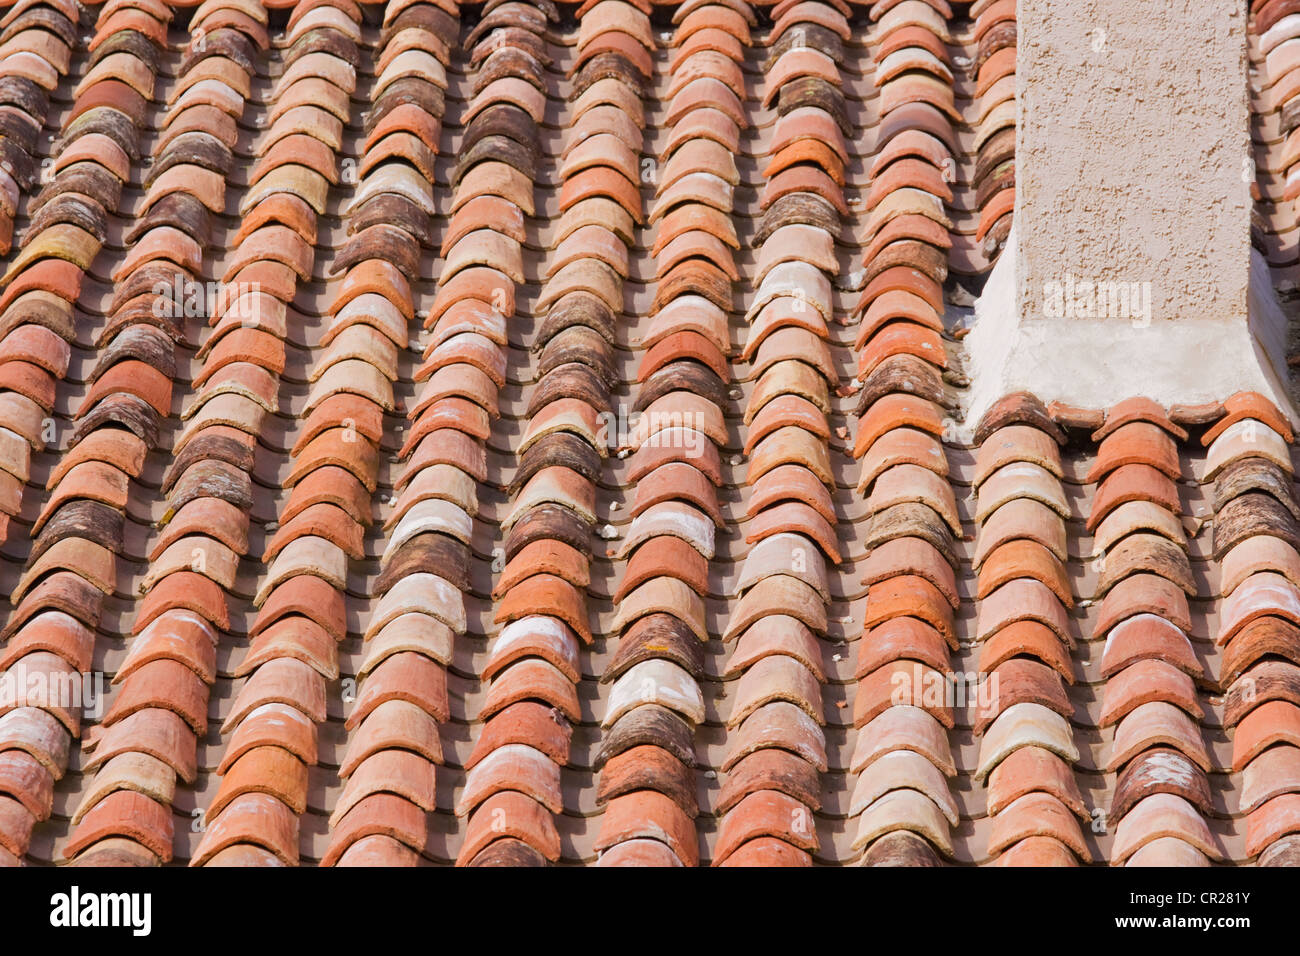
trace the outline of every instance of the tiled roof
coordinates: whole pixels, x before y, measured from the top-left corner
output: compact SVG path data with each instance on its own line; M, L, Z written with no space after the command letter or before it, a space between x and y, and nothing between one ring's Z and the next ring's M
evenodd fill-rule
M963 337L974 301L1010 233L1015 192L1015 2L745 0L591 0L557 9L547 0L262 3L18 0L0 20L0 510L7 608L0 657L11 691L0 700L0 863L231 865L934 865L1300 863L1300 525L1289 422L1259 395L1176 409L1120 393L1107 408L1073 409L1014 393L962 429ZM86 710L55 691L96 672L107 676L102 705ZM1260 244L1281 198L1261 173Z

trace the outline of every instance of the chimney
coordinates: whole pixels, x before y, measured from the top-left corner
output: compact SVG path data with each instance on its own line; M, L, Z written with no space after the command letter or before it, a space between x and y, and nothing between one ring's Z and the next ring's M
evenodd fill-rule
M1042 399L1101 409L1138 394L1166 405L1220 400L1241 389L1258 390L1286 409L1285 320L1278 309L1263 261L1250 247L1251 183L1255 180L1248 95L1246 3L1236 0L1081 0L1070 3L1020 2L1017 70L1017 191L1013 234L978 303L976 326L966 340L973 390L966 421L973 424L989 405L1007 392L1028 389Z

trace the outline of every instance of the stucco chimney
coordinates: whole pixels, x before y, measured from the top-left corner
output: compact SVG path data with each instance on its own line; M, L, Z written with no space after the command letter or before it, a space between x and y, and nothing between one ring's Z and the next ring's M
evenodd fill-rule
M1014 233L978 304L975 329L966 340L973 387L967 422L974 422L989 404L1010 390L1028 389L1043 399L1099 408L1136 394L1167 404L1215 401L1243 389L1258 390L1287 408L1284 326L1262 260L1252 264L1250 185L1254 178L1249 130L1246 3L1236 0L1079 0L1071 3L1020 2L1017 71L1017 190Z

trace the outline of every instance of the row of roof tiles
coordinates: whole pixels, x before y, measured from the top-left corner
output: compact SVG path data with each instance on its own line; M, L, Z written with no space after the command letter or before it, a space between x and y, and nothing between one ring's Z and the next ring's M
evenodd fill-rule
M638 84L648 78L647 19L635 7L593 5L579 23L572 121L563 159L557 246L536 305L541 314L539 378L528 409L529 425L518 443L513 505L502 524L504 565L493 592L497 633L482 677L491 682L479 716L483 723L455 810L469 822L457 862L470 865L537 865L560 858L560 839L553 817L563 811L560 769L569 762L571 725L580 719L578 695L580 644L591 640L585 592L595 503L595 482L605 448L597 438L597 415L609 409L609 345L596 330L612 332L627 260L626 238L641 218L636 180L639 139ZM461 177L452 198L465 220L446 261L472 267L440 283L434 314L461 299L477 311L509 314L524 275L519 246L527 239L524 217L531 214L539 160L533 151L543 110L541 38L555 12L550 6L520 3L487 14L471 37L470 62L483 57L478 76L485 82L469 109L460 170L475 162L485 184L508 178L513 185L500 191L481 187L473 169ZM495 367L475 371L473 357L454 337L441 342L432 355L440 367L429 380L452 380L458 370L472 371L494 406L507 361L504 327L495 342L471 331ZM514 205L509 214L467 213L479 195L495 193ZM530 151L524 163L510 158Z
M51 813L54 781L64 774L70 749L81 737L80 713L56 698L57 680L89 670L103 596L113 590L129 485L157 434L158 418L171 410L172 341L166 322L142 321L153 301L131 295L130 277L170 257L173 227L159 223L153 236L136 247L140 254L121 265L123 295L114 313L117 329L92 374L93 385L74 416L78 421L61 469L49 477L47 502L30 531L35 536L25 572L11 598L16 606L8 622L7 662L12 672L44 674L49 680L17 696L3 719L13 784L4 799L22 805L25 814L6 813L4 847L18 857L25 854L33 826ZM6 382L11 400L18 395L36 403L45 415L53 410L56 384L66 374L74 311L83 277L106 239L107 216L116 212L132 161L139 158L138 125L154 92L154 72L171 14L163 5L108 5L101 12L88 48L91 63L76 91L52 179L27 207L34 219L4 277L3 307L22 322L6 335L6 343L37 334L52 341L29 353L34 360L6 364L14 371L29 366L23 382ZM74 3L9 11L47 41L73 47L80 12ZM99 726L107 727L129 716L141 691L152 685L158 666L146 663L122 676L131 693L123 693ZM145 213L163 221L183 191L181 166L154 179ZM107 793L89 824L136 806L134 792ZM170 855L170 816L140 811L147 821L162 827L157 846ZM177 103L174 116L182 116L203 94L201 88ZM59 366L39 365L39 355L61 354ZM188 250L195 259L200 252L192 239ZM44 422L28 417L32 429ZM39 447L39 431L30 434Z
M949 362L942 335L951 221L946 211L956 166L952 77L945 41L949 39L947 20L936 15L893 23L901 7L881 19L880 69L902 58L922 69L881 77L881 131L867 200L869 240L863 262L866 284L857 309L858 377L863 384L856 410L860 420L853 452L860 466L856 490L865 499L868 518L862 581L868 588L855 678L859 681L852 717L859 734L848 768L855 781L848 814L857 820L853 845L867 865L936 865L954 850L950 831L959 821L948 778L957 772L946 731L954 726L951 703L943 697L925 706L931 674L945 682L957 640L954 624L958 559L954 540L962 534L942 438L948 397L941 378Z

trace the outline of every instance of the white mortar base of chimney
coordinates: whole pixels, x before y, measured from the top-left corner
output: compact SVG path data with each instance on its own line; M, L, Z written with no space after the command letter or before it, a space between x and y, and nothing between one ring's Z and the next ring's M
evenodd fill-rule
M1035 317L1026 323L1017 312L1016 235L1015 227L975 307L974 328L963 341L966 373L972 384L965 395L964 419L954 431L959 440L969 441L982 415L1005 394L1030 391L1045 404L1056 401L1086 408L1105 409L1129 397L1145 396L1165 406L1221 401L1239 391L1255 391L1269 398L1299 426L1300 417L1288 394L1285 355L1287 322L1274 293L1267 264L1256 250L1251 253L1248 321L1225 321L1223 317L1182 315L1175 321L1156 319L1145 325L1108 319Z

